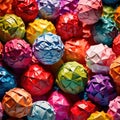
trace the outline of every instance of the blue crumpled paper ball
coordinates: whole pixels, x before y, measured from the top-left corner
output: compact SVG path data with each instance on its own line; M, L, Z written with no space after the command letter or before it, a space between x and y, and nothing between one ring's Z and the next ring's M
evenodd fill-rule
M38 60L40 62L43 64L47 65L51 65L59 61L63 55L64 51L64 45L59 36L49 32L47 33L45 33L38 37L35 41L32 48L34 55Z
M51 105L46 101L36 101L38 102L34 102L31 110L30 114L27 116L28 120L55 120L55 115L56 115L55 111Z
M0 98L1 100L5 93L6 92L11 89L15 87L16 87L16 82L15 77L4 68L0 66Z

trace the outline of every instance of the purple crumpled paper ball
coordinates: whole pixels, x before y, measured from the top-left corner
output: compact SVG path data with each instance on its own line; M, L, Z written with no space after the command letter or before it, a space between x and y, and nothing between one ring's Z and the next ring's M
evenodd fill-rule
M107 112L109 114L113 117L114 120L120 120L120 96L117 96L116 98L111 101L110 100L109 107L109 108Z
M108 76L107 75L105 76L101 74L97 74L97 75L92 76L87 86L86 91L88 95L89 98L93 101L99 104L99 105L106 106L108 105L110 101L116 97L116 93L114 87L111 82L111 78Z
M39 12L38 10L38 16L41 18L49 20L53 20L59 16L60 6L60 0L37 0L38 4L38 8Z

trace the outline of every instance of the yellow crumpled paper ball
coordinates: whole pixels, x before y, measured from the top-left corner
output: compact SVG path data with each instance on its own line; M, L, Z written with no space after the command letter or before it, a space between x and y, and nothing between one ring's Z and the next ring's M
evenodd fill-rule
M108 114L103 111L99 112L100 111L95 111L97 112L92 113L88 119L86 120L113 120L113 118Z
M32 44L33 44L36 38L41 35L45 32L50 32L54 34L56 33L56 29L52 22L42 19L38 19L34 20L31 24L30 22L26 30L26 37L29 43Z

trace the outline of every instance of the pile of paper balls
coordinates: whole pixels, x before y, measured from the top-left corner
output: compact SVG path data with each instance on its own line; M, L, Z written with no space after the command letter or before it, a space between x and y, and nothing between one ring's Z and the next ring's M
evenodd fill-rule
M120 120L120 33L120 0L0 0L0 120Z

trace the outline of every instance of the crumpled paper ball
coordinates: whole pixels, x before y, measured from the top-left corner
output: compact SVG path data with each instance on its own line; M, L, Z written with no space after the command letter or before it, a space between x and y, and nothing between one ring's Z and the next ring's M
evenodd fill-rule
M120 86L120 71L119 73L120 69L120 56L118 57L111 63L110 68L109 74L110 74L117 86Z
M102 2L108 5L112 5L115 4L120 1L120 0L102 0Z
M1 17L0 18L0 37L1 41L5 42L4 43L14 38L23 38L25 33L25 25L22 19L19 17L13 14L6 14L5 16Z
M1 102L0 103L0 120L2 120L3 114L3 108Z
M50 32L46 33L45 33L38 37L35 41L33 45L32 50L34 55L38 60L40 62L43 64L47 65L51 65L57 62L62 58L64 51L64 45L60 37L60 36L54 34Z
M111 81L111 78L109 76L100 74L96 74L98 75L95 75L91 77L89 82L88 83L86 90L87 94L89 98L90 99L98 104L102 106L107 106L111 100L115 98L116 96L116 92L114 87Z
M14 76L4 68L0 66L0 98L1 100L5 93L6 92L11 89L15 87L16 87L16 81Z
M23 69L27 67L30 63L32 59L32 50L29 44L25 41L21 39L14 39L9 41L4 45L3 52L3 56L4 60L7 64L9 66L12 68L17 69Z
M104 5L103 8L103 17L114 19L114 17L115 9L111 6Z
M37 0L38 4L38 8L39 12L38 10L38 16L41 18L49 20L53 20L59 16L60 6L60 0Z
M32 106L32 100L31 96L28 92L21 88L15 88L13 89L12 89L7 92L6 93L4 97L3 96L2 104L3 108L5 111L9 116L17 118L21 118L29 114L30 111Z
M2 59L2 55L3 49L3 45L0 41L0 62Z
M2 16L6 14L7 13L12 13L12 6L13 0L0 0L0 16Z
M116 98L111 101L110 100L109 107L109 108L107 112L109 114L113 117L114 120L119 120L120 116L120 96L117 96Z
M28 120L55 120L55 113L56 115L54 108L46 101L36 101L38 102L34 102L31 110L30 114L27 116Z
M94 41L97 43L101 43L105 44L109 46L111 46L114 38L117 36L118 32L115 22L110 18L102 17L93 27L92 32Z
M114 52L116 55L117 56L119 56L120 54L120 34L118 34L116 38L115 36L115 39L113 41L112 48Z
M50 32L55 34L56 33L56 29L53 23L49 21L42 19L35 19L33 22L28 24L26 31L26 37L28 42L32 44L34 43L35 39L38 39L36 38L46 32Z
M103 10L102 5L102 1L100 0L79 0L78 5L76 9L76 12L77 10L79 20L83 22L84 23L89 24L93 24L97 22L100 18L102 14L102 8Z
M82 100L77 102L71 107L70 112L70 116L71 120L87 120L87 119L92 113L96 111L96 106L90 101L88 101Z
M56 30L58 35L60 35L63 41L68 40L72 38L79 37L82 35L82 22L80 22L77 15L72 13L68 13L61 15L58 19L56 26Z
M78 1L80 0L60 0L61 4L60 5L60 15L63 14L67 13L71 13L74 12L72 13L76 12L76 8L78 4Z
M112 49L107 46L102 44L97 44L99 45L95 45L89 46L91 47L87 50L86 55L86 63L89 69L91 69L92 72L97 73L101 73L105 74L109 72L109 69L111 64L114 59L116 59L116 55L115 54L112 50Z
M103 111L99 112L100 111L95 111L97 112L92 113L88 119L86 120L113 120L111 116Z
M117 25L117 26L119 29L120 31L120 18L119 20L120 16L120 4L116 9L114 15L114 19Z
M76 39L75 38L65 41L64 46L65 46L65 50L63 58L65 62L72 61L76 61L82 64L85 64L85 61L86 51L89 49L90 45L87 40L78 38Z
M26 70L21 79L21 86L33 96L40 96L45 94L52 88L53 82L53 77L51 73L47 71L41 66L37 64L32 64L34 65L28 66L30 67Z
M50 104L51 105L52 105L55 110L56 114L56 120L68 120L69 119L69 115L70 103L69 102L64 95L63 95L59 92L58 91L54 91L50 96L48 100L48 101Z
M83 91L84 91L84 87L86 86L88 78L87 77L87 72L83 66L83 65L80 64L75 61L71 62L67 62L61 66L58 72L58 74L56 80L57 84L60 88L62 90L67 93L73 94L77 94Z
M32 21L37 17L38 13L38 5L36 0L21 0L23 1L19 0L14 0L13 4L12 5L13 10L17 16L21 17L23 20L23 21L27 23Z

